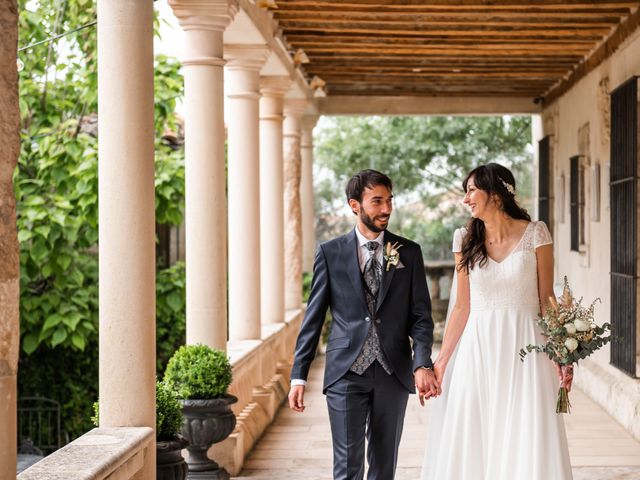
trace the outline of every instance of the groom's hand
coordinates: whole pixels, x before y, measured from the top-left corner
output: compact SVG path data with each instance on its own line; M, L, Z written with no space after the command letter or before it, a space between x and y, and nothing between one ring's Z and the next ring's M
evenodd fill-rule
M424 400L440 395L441 391L440 386L432 369L418 368L414 373L414 379L419 399L421 405L424 406Z
M304 401L304 397L305 385L294 385L290 387L290 391L288 395L289 405L291 409L297 412L302 412L305 410Z

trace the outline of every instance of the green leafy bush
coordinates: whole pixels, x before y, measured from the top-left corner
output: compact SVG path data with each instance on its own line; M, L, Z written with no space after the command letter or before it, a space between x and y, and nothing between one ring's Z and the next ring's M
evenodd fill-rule
M43 396L61 403L61 425L63 441L72 440L91 428L92 401L98 394L98 264L96 252L98 237L97 41L95 27L86 28L64 37L65 46L46 40L54 35L94 21L96 17L96 2L87 1L63 2L56 0L19 0L19 47L42 42L18 54L25 68L19 73L19 95L21 119L21 154L14 176L20 256L20 288L21 346L18 379L18 397ZM184 207L184 150L178 145L169 145L164 140L165 131L179 131L174 108L183 93L179 61L158 54L154 62L155 190L156 221L161 224L181 224ZM157 274L157 340L158 370L163 371L169 357L184 340L184 265L178 265Z
M169 358L180 346L185 344L186 334L186 301L185 297L186 287L185 266L184 262L178 262L172 266L158 271L156 278L156 340L156 370L158 377L165 370Z
M224 395L232 380L232 370L226 353L200 344L195 345L181 346L170 359L165 374L164 381L175 390L179 397L183 399L210 399L219 397Z
M161 441L174 439L180 431L183 420L182 409L176 393L173 389L168 386L165 382L157 381L156 384L156 438Z
M157 440L161 441L174 440L180 431L183 421L182 407L175 391L162 381L156 381L156 436ZM99 426L99 401L93 402L93 410L94 414L90 419L95 426Z

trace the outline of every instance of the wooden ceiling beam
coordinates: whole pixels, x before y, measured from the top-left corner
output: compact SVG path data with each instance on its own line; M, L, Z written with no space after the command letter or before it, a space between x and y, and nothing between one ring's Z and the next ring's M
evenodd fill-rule
M387 86L391 88L401 87L404 88L439 88L463 90L470 87L482 89L483 88L504 88L512 90L530 90L534 89L538 91L543 92L551 83L547 81L542 82L530 81L515 83L507 81L492 81L477 79L474 81L455 81L444 79L426 81L422 79L409 81L405 80L400 82L389 82L384 79L380 80L372 79L361 79L355 80L346 79L334 80L328 84L330 90L338 86L351 87L355 88L365 86Z
M341 55L327 56L320 58L315 54L313 64L309 64L303 67L307 71L313 71L317 68L327 67L334 68L381 67L419 68L438 67L445 67L451 70L477 67L488 68L509 68L521 66L532 66L570 69L579 61L581 57L570 58L562 57L530 57L526 58L512 57L483 57L479 58L454 56L420 57L395 57L391 60L388 56L378 57L371 55L364 58L357 58Z
M308 6L293 4L283 4L279 3L279 8L274 13L277 18L288 14L323 16L334 14L349 17L353 15L366 15L376 18L399 18L421 16L433 18L444 17L452 17L460 15L484 18L512 18L529 19L533 17L540 18L600 18L608 16L615 17L622 17L630 14L630 8L583 8L561 9L548 9L533 7L525 11L521 9L488 9L480 7L471 9L460 10L453 8L446 10L439 9L437 10L421 7L407 6L401 9L385 10L386 6L346 6L342 4L329 6Z
M620 22L620 17L581 18L561 19L563 20L539 18L519 19L507 19L467 18L460 16L441 18L411 15L407 19L393 18L371 18L364 16L352 16L323 14L306 16L279 14L278 18L280 25L284 28L290 27L294 28L296 24L309 25L321 25L328 24L336 26L341 25L364 27L370 25L379 28L386 26L401 26L408 27L415 26L436 25L440 27L462 27L467 26L528 28L533 27L556 28L609 28Z
M368 27L364 28L352 27L336 27L330 26L322 27L310 25L297 24L292 26L281 25L284 29L285 36L289 34L306 34L310 33L319 35L338 34L390 35L427 37L434 36L449 36L460 34L471 36L489 36L496 35L518 37L536 36L541 37L557 37L566 36L577 38L584 36L590 37L595 35L603 37L610 32L611 28L572 28L550 29L528 29L490 28L484 29L479 27L471 28L454 28L442 29L416 25L415 29L376 28Z
M307 64L310 66L324 62L343 61L353 64L363 63L368 64L373 61L393 64L394 62L404 64L439 62L443 61L440 56L431 58L425 55L413 58L409 58L393 55L377 53L362 55L356 55L348 53L324 52L315 52L313 59L313 63ZM574 63L584 57L577 55L568 55L564 54L551 57L543 55L537 55L527 58L509 57L505 59L499 58L493 59L499 62L502 61L508 61L514 63L521 63L554 61L568 63ZM475 59L473 57L467 58L451 57L450 60L459 64L465 64L485 62L488 59L483 57Z
M493 71L477 72L454 72L450 71L432 72L427 71L415 72L355 72L350 70L344 71L323 72L322 79L328 81L345 78L350 79L385 79L389 81L405 81L408 79L418 79L425 80L429 79L438 80L442 78L453 79L451 81L473 79L491 79L502 80L517 79L543 81L547 82L551 81L556 82L558 75L554 73L520 72L510 72L506 71L498 72Z
M451 66L435 67L424 67L420 68L412 67L399 68L395 67L390 68L382 67L352 67L347 70L342 67L337 67L325 66L320 68L316 67L312 69L313 73L321 76L334 73L339 74L357 74L404 75L411 76L416 74L431 75L473 75L477 74L496 75L496 76L513 74L515 76L519 74L552 76L555 78L567 72L566 68L534 67L527 67L523 66L513 67L472 67L461 69L452 69Z
M372 35L305 35L289 34L286 37L288 43L295 46L304 42L327 43L373 43L403 45L421 45L444 44L452 42L461 43L470 42L474 43L478 41L478 37L459 35L436 37L403 37ZM507 41L527 42L528 44L537 43L572 44L585 44L593 46L594 42L600 41L602 37L598 36L573 38L571 37L546 37L542 38L533 36L529 37L502 37L490 36L492 37L482 38L482 42L487 42L501 44Z
M454 2L450 0L316 0L278 0L278 5L284 7L291 5L310 7L316 6L330 9L335 7L350 8L361 8L365 7L382 8L389 10L403 10L409 7L425 9L443 9L461 11L468 9L476 9L480 7L487 10L519 9L526 10L531 8L550 9L590 8L595 9L620 8L634 8L638 6L637 1L603 0L512 0L500 3L486 0L458 0Z
M582 55L586 54L594 47L590 44L570 44L517 42L499 43L485 42L484 39L479 39L475 42L439 42L425 45L421 44L407 45L401 45L395 44L391 46L377 43L318 42L298 42L294 46L303 48L306 53L310 54L315 51L347 51L351 49L385 52L389 50L398 51L402 50L411 53L418 53L434 51L445 51L457 49L472 49L475 53L484 50L502 52L525 49L530 51L553 52L561 52Z
M461 91L449 91L441 90L437 91L429 90L411 90L391 89L369 88L365 90L336 89L331 92L331 95L340 96L364 96L368 97L377 96L418 96L441 97L454 96L458 97L462 96L467 97L495 96L500 97L524 97L529 99L533 104L533 100L539 96L539 92L534 90L528 91L508 92L501 89L486 90L480 91L471 90Z
M552 56L555 54L569 54L580 56L588 53L589 49L581 48L571 48L573 49L559 47L548 49L535 48L532 46L528 48L517 47L515 48L508 48L508 46L489 46L469 48L458 48L445 46L441 48L435 47L410 48L392 47L374 47L346 46L323 47L306 47L305 51L313 63L313 58L314 52L365 54L384 54L417 56L428 55L432 56L453 55L466 57L467 56L491 56L498 57L521 56L525 57L530 56Z

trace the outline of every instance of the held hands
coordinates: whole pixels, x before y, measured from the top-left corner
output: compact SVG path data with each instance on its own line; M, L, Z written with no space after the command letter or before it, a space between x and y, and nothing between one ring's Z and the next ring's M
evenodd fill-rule
M288 396L289 406L294 411L301 413L305 410L304 401L304 397L305 385L293 385L290 389Z
M441 394L440 384L433 370L422 368L417 368L414 373L414 380L418 396L421 406L424 406L424 400L432 397L436 397Z

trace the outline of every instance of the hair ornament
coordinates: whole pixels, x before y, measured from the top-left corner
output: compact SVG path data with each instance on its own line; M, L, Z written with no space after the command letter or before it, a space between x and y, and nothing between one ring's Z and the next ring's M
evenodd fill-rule
M509 183L503 180L502 178L498 177L498 178L500 181L504 186L509 193L513 196L515 196L515 187Z

